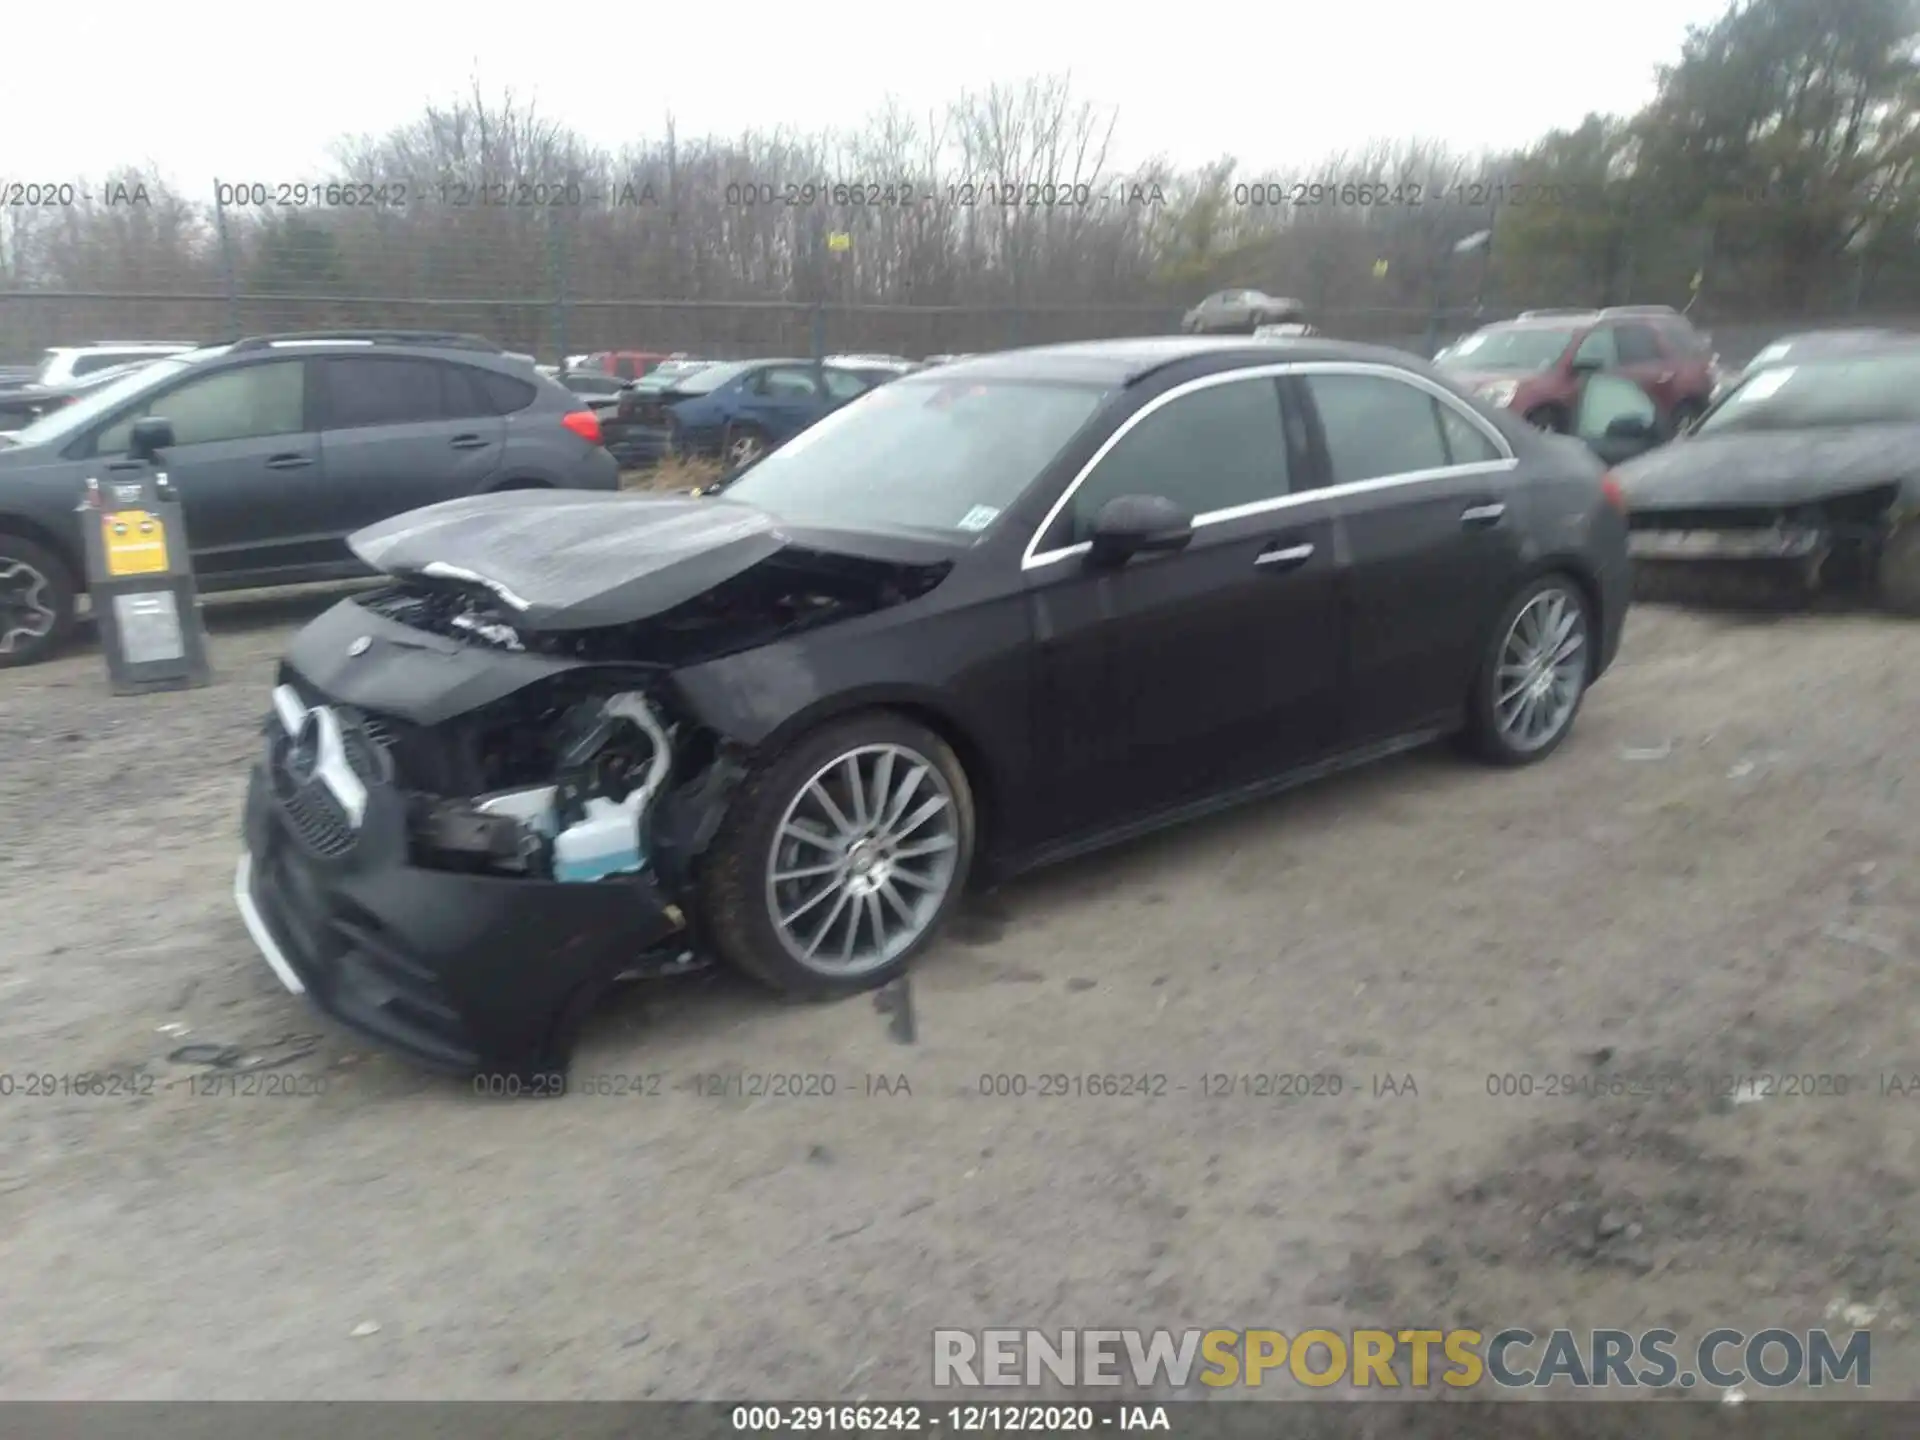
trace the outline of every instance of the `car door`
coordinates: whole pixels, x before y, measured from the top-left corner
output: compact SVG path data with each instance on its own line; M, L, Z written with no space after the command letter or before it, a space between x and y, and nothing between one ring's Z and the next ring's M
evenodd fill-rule
M161 459L180 496L196 573L207 578L313 564L309 541L328 504L324 461L312 421L311 375L304 359L278 357L221 366L143 396L93 435L90 450L99 457L125 455L134 422L146 417L165 418L173 428L175 443Z
M1653 326L1642 324L1621 324L1616 327L1617 371L1643 390L1657 407L1661 418L1671 415L1675 406L1683 397L1679 362L1667 354Z
M1362 745L1415 731L1459 714L1495 614L1516 582L1523 558L1517 499L1509 492L1516 461L1494 427L1438 383L1388 365L1331 364L1302 366L1295 383L1313 415L1315 463L1333 501L1343 573L1348 674L1342 728L1349 741Z
M321 444L332 500L328 529L343 556L345 538L359 528L418 507L479 492L499 471L505 446L506 424L467 378L464 367L423 357L348 355L320 358Z
M1331 745L1339 668L1333 537L1324 502L1292 491L1290 478L1304 466L1304 434L1289 435L1271 370L1205 377L1151 399L1109 439L1050 513L1024 559L1033 626L1036 805L1060 838L1106 829L1143 813L1171 808L1313 758ZM1104 503L1121 495L1158 494L1195 513L1193 539L1180 552L1137 556L1117 569L1091 568L1087 553L1093 520Z
M765 367L748 378L743 387L737 418L752 424L763 432L774 445L784 442L819 418L826 408L821 379L814 367L799 365Z
M1635 381L1619 373L1602 373L1584 377L1572 432L1609 465L1619 464L1658 445L1663 437L1662 422L1654 402Z

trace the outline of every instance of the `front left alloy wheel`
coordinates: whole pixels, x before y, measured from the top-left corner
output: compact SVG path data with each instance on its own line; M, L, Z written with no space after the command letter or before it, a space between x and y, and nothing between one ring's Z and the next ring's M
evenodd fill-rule
M0 532L0 669L31 664L48 657L62 645L74 627L76 616L75 584L71 571L61 559L37 543L15 535Z
M703 916L722 958L776 989L796 996L827 997L880 986L901 972L935 934L964 891L975 841L975 809L966 773L948 745L926 728L892 712L872 712L832 724L804 739L741 785L702 870Z

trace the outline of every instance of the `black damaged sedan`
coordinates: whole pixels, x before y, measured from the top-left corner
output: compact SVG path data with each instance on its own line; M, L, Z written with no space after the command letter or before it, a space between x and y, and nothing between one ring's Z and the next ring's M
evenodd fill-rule
M1889 334L1800 348L1748 372L1680 441L1621 465L1616 475L1630 505L1630 548L1647 589L1678 578L1772 583L1783 579L1810 591L1866 594L1897 615L1920 616L1920 341Z
M706 496L662 498L526 492L450 501L359 532L353 547L392 583L336 605L299 634L282 666L249 789L236 897L253 939L282 981L346 1024L434 1065L560 1081L581 1021L614 982L716 957L790 994L835 995L885 983L928 943L965 888L1453 733L1494 764L1527 764L1555 750L1617 646L1627 599L1626 527L1619 496L1583 447L1480 407L1409 355L1329 342L1170 338L1049 347L970 359L894 382L852 403Z

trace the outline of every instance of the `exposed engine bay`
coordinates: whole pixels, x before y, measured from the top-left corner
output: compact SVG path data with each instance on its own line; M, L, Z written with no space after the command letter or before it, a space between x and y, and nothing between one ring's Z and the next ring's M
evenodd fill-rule
M518 623L513 608L478 583L412 576L379 589L359 601L367 609L416 629L512 651L602 662L624 662L666 667L688 664L767 644L818 626L900 604L929 591L947 573L948 565L917 565L791 549L738 573L666 612L619 626L532 632Z
M582 883L635 873L661 863L680 878L712 827L739 767L712 734L664 717L658 683L673 668L760 646L802 631L901 603L933 587L948 568L787 550L662 613L609 628L533 631L482 584L441 576L408 575L357 599L359 608L425 634L497 651L586 663L429 727L370 712L352 717L390 757L395 782L407 795L413 863L431 868ZM289 668L281 677L294 714L321 699ZM275 710L289 713L278 691Z

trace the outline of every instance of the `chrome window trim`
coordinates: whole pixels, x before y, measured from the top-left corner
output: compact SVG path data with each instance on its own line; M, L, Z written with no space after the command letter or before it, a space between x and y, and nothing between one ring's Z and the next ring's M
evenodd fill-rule
M1090 541L1042 551L1036 549L1085 480L1136 425L1176 399L1219 384L1317 374L1343 374L1381 377L1407 384L1449 406L1488 439L1502 458L1426 469L1297 492L1194 516L1194 529L1287 509L1319 501L1437 479L1512 472L1519 462L1506 438L1488 421L1443 386L1419 374L1386 363L1354 361L1299 361L1247 367L1203 376L1174 387L1143 405L1106 439L1053 503L1025 546L1020 567L1024 573L1089 552Z

